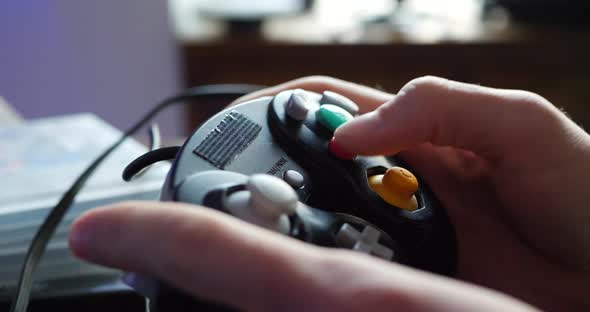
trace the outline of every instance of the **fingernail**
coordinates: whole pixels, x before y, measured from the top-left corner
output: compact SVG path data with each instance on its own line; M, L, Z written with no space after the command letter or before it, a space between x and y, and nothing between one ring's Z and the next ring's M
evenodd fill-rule
M343 160L351 160L355 158L357 154L349 152L346 149L342 148L338 142L336 142L335 138L332 138L330 142L329 143L328 147L331 154L336 157Z

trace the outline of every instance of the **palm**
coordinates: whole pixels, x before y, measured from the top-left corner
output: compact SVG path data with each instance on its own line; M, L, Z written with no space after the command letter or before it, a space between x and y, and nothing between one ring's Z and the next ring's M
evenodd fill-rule
M429 184L447 211L456 230L458 241L458 278L499 290L528 301L539 306L547 306L556 300L549 295L553 286L575 282L563 268L554 264L531 246L537 243L526 239L512 227L516 216L506 212L526 210L531 207L512 207L504 203L518 203L506 192L502 193L501 188L495 187L496 177L492 176L493 171L484 160L468 152L447 147L442 148L426 145L401 153L422 177L426 177ZM520 196L528 196L521 192Z

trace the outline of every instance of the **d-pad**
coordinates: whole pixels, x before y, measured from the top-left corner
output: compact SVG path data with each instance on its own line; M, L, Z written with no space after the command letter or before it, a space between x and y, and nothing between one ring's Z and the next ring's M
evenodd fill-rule
M348 223L344 223L337 232L336 237L336 242L339 247L347 248L364 253L370 254L387 260L391 260L394 254L393 250L383 245L378 242L381 235L379 230L371 226L367 226L360 232Z

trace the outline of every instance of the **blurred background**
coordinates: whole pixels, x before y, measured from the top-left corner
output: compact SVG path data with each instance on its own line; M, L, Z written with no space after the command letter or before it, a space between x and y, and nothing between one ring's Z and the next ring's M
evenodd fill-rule
M166 1L68 0L41 1L24 0L2 0L0 4L0 95L26 118L81 112L93 112L120 128L126 128L157 101L186 87L207 83L251 83L271 85L305 75L330 75L395 92L412 78L424 75L435 75L466 82L501 88L525 89L541 94L570 113L574 120L583 125L590 126L590 2L586 0L365 0L173 0ZM161 120L164 136L183 136L226 103L212 103L169 111Z

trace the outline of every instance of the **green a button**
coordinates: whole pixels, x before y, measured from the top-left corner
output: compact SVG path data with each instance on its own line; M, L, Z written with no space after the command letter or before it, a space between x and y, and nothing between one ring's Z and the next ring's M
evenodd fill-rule
M340 126L350 120L354 118L350 113L343 109L335 105L329 104L322 104L316 112L315 116L317 121L323 126L332 132L333 132Z

